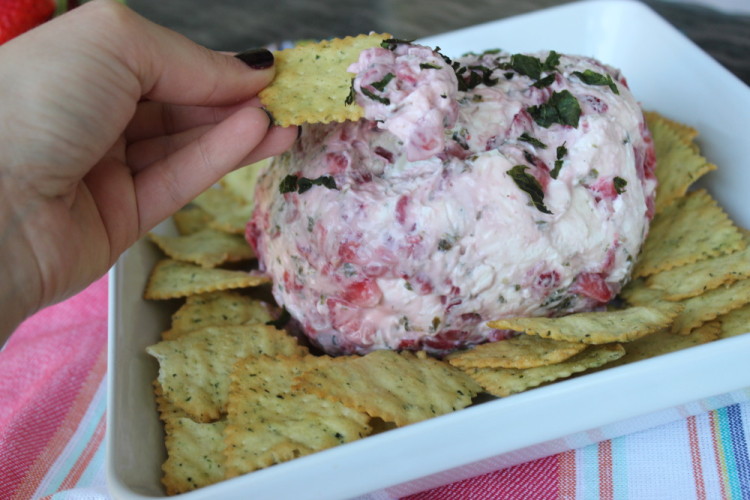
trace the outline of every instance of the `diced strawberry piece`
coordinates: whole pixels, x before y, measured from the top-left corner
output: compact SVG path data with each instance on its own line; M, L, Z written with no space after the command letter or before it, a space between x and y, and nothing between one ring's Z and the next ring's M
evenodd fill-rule
M406 195L402 195L398 200L395 208L396 214L396 220L401 224L405 224L407 215L407 206L409 202L409 197Z
M330 152L326 154L326 163L328 168L328 172L333 175L340 174L346 170L349 165L349 158L345 154L338 152Z
M341 298L346 302L353 305L361 307L373 307L379 303L382 297L382 292L375 281L371 279L364 279L364 280L353 282L346 287Z
M587 273L585 272L578 275L576 279L570 288L571 292L593 299L602 304L609 302L613 298L614 294L607 282L603 273Z
M425 337L423 343L426 348L441 351L446 351L454 350L466 344L467 339L471 336L471 332L456 329L443 331L434 336L429 337Z
M542 273L538 275L534 282L534 287L541 289L550 289L554 288L558 286L560 280L560 276L557 271L553 270L548 272Z

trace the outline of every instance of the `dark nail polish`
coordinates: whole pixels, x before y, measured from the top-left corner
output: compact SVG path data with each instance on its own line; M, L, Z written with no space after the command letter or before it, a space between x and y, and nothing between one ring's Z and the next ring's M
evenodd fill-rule
M275 119L272 113L265 108L261 108L269 118L269 128L273 127L275 124Z
M252 49L244 51L235 55L235 57L239 59L253 69L265 69L271 67L274 62L274 57L272 52L264 48Z

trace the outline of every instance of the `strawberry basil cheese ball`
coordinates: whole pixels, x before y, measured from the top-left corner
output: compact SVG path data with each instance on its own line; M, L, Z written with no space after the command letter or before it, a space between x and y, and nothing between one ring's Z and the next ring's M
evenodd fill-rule
M315 343L330 354L364 353L377 349L420 349L438 354L507 336L486 326L488 319L521 316L550 316L595 309L610 301L627 281L652 218L655 187L653 146L640 107L618 71L590 58L543 52L532 54L483 53L467 55L453 61L430 49L391 39L380 47L365 51L350 69L355 75L351 98L365 109L365 118L356 122L304 126L295 147L277 159L261 174L256 193L256 207L245 234L257 253L261 270L273 277L273 294Z

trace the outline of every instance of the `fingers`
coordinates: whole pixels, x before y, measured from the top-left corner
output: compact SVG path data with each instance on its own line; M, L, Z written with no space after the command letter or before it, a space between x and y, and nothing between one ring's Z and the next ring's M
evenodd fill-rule
M236 105L215 107L211 106L204 107L200 106L184 106L151 101L140 102L135 113L126 130L126 139L130 142L166 135L171 135L203 125L213 125L221 121L243 107L251 106L261 107L260 99L256 97Z
M141 234L148 230L186 204L228 172L241 165L256 147L263 143L269 124L269 119L265 112L257 108L250 107L242 109L174 152L143 169L134 176L136 199L139 210L139 230ZM273 134L268 134L271 141L278 141ZM281 144L286 147L290 144Z

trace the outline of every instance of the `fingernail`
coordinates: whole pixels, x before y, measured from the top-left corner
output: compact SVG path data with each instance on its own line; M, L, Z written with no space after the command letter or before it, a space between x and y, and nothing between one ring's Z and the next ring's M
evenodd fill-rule
M271 67L274 62L274 57L272 52L264 48L260 48L258 49L252 49L244 51L235 55L235 57L239 59L253 69L265 69Z
M269 118L269 129L275 125L275 120L273 114L265 108L261 108Z

